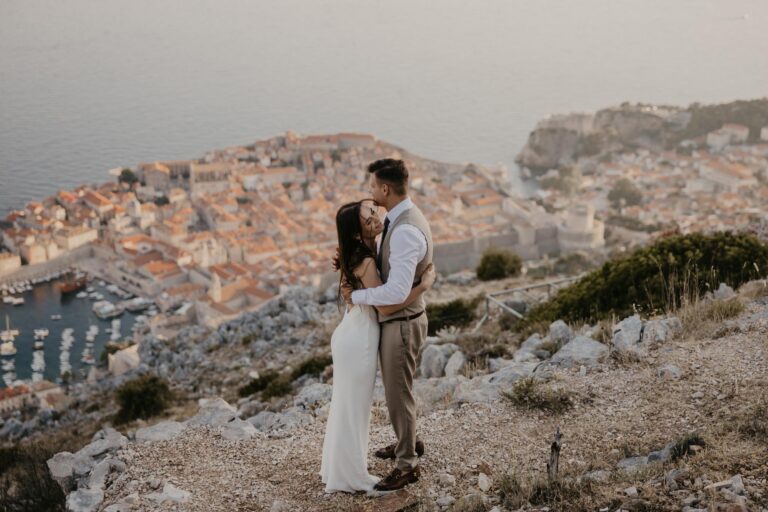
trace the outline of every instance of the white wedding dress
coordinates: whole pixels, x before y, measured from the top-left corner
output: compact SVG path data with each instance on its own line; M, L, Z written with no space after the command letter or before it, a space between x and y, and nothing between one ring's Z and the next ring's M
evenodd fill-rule
M369 438L369 429L373 392L377 366L380 329L375 308L365 305L358 305L346 309L343 319L334 331L331 340L333 367L333 381L332 396L324 440L320 473L326 492L344 491L350 492L371 490L380 478L368 473L367 461Z

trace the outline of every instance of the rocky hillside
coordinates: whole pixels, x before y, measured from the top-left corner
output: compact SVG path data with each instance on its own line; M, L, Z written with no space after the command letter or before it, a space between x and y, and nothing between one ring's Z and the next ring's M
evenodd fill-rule
M422 354L419 379L414 383L421 410L419 428L426 445L420 482L389 496L325 495L318 473L331 385L312 378L296 388L282 409L238 406L214 395L199 399L197 412L183 421L168 420L121 432L106 426L80 451L59 453L47 462L51 473L68 494L67 508L80 511L177 510L299 510L450 510L457 511L520 510L768 510L768 295L765 281L745 284L738 296L721 287L719 299L708 299L671 317L650 319L631 316L612 326L606 335L604 325L572 327L559 320L507 353L488 350L486 359L473 358L470 343L483 342L458 331L430 339ZM381 385L377 382L371 432L371 471L384 476L392 463L373 458L372 451L395 439L388 424ZM557 479L549 483L545 470L554 433L559 428L563 435ZM483 343L493 347L498 335L488 332ZM741 312L725 321L719 311Z
M694 104L686 108L669 106L639 105L624 104L600 110L593 114L574 114L554 116L541 121L531 133L526 144L517 156L517 163L536 172L575 164L581 157L590 157L626 149L644 148L656 151L673 148L682 141L695 139L721 127L724 123L737 123L750 127L750 141L758 140L761 127L768 125L768 98L749 101L738 101L717 105L704 105Z

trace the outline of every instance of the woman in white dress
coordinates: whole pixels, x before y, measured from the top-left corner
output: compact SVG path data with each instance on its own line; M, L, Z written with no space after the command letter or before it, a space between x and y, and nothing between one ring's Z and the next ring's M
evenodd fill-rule
M387 316L402 309L431 287L436 276L431 265L422 275L420 282L402 305L372 307L365 305L347 306L342 320L333 333L331 341L333 364L333 390L323 447L320 473L326 492L344 491L348 492L371 491L380 478L368 473L367 461L372 400L378 357L378 348L380 335L377 310ZM372 200L365 200L344 205L337 212L336 221L339 244L338 263L342 281L346 281L355 289L376 287L382 284L376 266L376 237L384 230Z

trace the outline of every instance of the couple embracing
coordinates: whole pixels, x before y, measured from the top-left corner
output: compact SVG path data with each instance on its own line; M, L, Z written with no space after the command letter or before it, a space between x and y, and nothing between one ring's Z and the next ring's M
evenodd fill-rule
M334 371L332 397L323 446L320 475L326 492L393 491L417 481L420 473L418 459L424 452L424 444L416 435L416 405L412 388L418 354L427 333L424 292L434 283L435 273L432 263L433 247L429 223L408 196L408 170L402 160L382 159L368 165L371 199L343 205L337 212L338 253L334 263L341 273L340 293L346 304L345 316L332 334L331 345ZM397 441L376 451L377 458L394 459L394 469L382 479L368 473L369 428L377 362L380 366L389 416ZM378 215L377 206L388 210L383 225Z

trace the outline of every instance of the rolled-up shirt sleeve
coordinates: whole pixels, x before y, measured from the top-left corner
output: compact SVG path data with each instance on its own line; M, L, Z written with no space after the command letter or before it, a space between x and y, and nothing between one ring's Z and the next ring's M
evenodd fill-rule
M417 266L426 254L427 244L424 234L416 227L410 224L401 224L392 231L390 242L390 255L389 259L390 269L387 282L376 288L357 290L352 293L352 304L363 304L375 306L393 305L403 303L411 292Z

